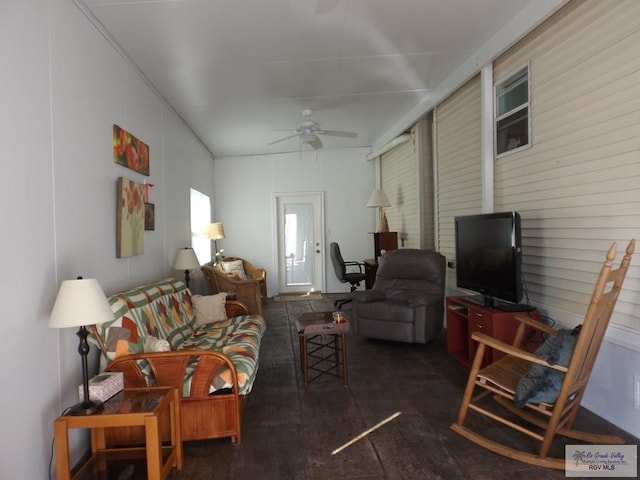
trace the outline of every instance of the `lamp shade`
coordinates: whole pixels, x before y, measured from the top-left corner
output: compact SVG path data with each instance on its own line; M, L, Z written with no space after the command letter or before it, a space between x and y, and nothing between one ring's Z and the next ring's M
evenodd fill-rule
M77 327L96 324L114 320L114 315L103 291L96 279L64 280L60 287L48 324L49 328L58 328Z
M220 239L225 238L224 226L222 222L218 222L214 223L210 223L207 227L205 231L205 235L208 239L212 240L216 240Z
M186 247L179 250L174 263L174 269L179 270L200 270L200 264L195 253L193 249L188 247Z
M367 207L386 207L391 206L387 196L382 188L376 188L372 193L367 203Z

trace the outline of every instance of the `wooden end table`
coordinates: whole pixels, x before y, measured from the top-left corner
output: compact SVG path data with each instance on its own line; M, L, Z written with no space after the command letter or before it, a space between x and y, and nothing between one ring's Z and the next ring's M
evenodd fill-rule
M341 323L333 323L332 311L327 312L308 312L301 314L295 322L296 328L299 335L301 363L301 367L304 381L304 389L308 391L308 384L312 381L325 374L343 378L344 387L348 386L346 335L350 329L349 323L346 319ZM310 370L316 373L311 379L308 374ZM342 371L340 374L340 366Z
M146 468L147 478L151 480L165 479L174 465L181 471L183 458L180 424L180 410L178 389L171 387L151 387L149 388L126 388L106 401L102 411L92 415L80 416L63 415L54 420L54 427L57 480L100 478L109 478L109 464L116 464L120 466L129 463L140 463L146 457ZM68 445L68 430L73 428L85 428L91 430L91 458L71 477L71 470ZM138 448L123 448L107 447L105 437L105 428L141 426L145 429L145 446ZM171 440L170 445L163 445L159 417L168 418L170 422Z

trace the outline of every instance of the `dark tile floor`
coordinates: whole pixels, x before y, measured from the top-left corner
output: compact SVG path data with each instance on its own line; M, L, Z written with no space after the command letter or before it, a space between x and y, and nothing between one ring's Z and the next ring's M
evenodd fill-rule
M259 372L245 407L241 445L232 445L228 439L186 443L184 468L181 472L173 471L169 478L174 480L257 479L265 480L308 479L406 480L411 479L565 479L564 472L532 467L491 453L462 438L448 428L454 421L467 374L447 355L444 336L426 346L368 340L349 334L348 343L349 388L345 388L340 379L324 376L311 383L308 391L304 392L299 364L298 340L293 323L301 312L332 310L330 300L268 302L264 313L268 326L261 348ZM584 409L575 424L596 431L622 434L628 443L637 444L637 440ZM535 450L537 443L510 430L497 428L487 420L474 418L474 422L507 442ZM401 415L335 455L331 452L397 412ZM554 447L562 456L563 444Z

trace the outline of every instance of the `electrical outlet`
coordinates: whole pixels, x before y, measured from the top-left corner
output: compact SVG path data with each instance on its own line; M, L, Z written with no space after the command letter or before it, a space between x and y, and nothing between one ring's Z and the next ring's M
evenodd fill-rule
M634 409L636 410L640 410L640 374L635 374L634 377Z

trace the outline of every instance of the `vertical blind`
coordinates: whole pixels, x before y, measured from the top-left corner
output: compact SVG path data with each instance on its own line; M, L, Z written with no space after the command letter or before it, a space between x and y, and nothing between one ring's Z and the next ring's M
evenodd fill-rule
M434 201L434 180L433 147L433 114L430 112L417 122L415 131L416 137L416 144L418 167L418 180L419 184L418 189L420 216L420 248L432 250L435 250L435 227L434 220L435 216Z
M419 230L420 218L418 194L417 158L415 144L415 127L411 133L411 139L389 151L381 157L381 184L391 203L390 207L385 208L390 230L398 232L406 248L420 248L420 234Z
M480 213L482 204L481 143L481 100L480 77L479 73L436 107L434 116L435 132L435 146L437 169L437 179L436 192L438 233L437 248L451 262L455 257L455 244L454 217L459 215Z

